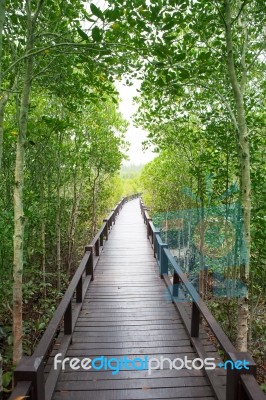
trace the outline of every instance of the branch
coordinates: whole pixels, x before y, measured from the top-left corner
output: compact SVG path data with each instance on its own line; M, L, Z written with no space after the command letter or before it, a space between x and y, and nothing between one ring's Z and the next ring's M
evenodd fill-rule
M236 117L230 105L230 104L225 96L226 95L221 94L217 89L206 84L199 82L195 82L197 83L192 83L187 85L190 86L195 87L200 86L207 90L216 94L221 100L224 104L226 107L229 113L232 120L232 122L237 132L238 132L238 126Z
M46 50L48 50L59 47L71 46L75 47L76 46L80 46L80 44L76 44L67 42L63 43L59 43L48 46L46 46L42 48L29 53L24 54L24 55L19 58L14 62L4 71L3 76L5 75L15 66L22 61L30 57L32 57L42 53ZM85 46L84 43L83 46Z
M15 40L13 39L12 34L8 25L5 26L4 31L8 45L10 49L10 53L12 54L13 60L17 55L17 47L14 46L14 44Z
M241 56L242 75L241 84L240 82L242 93L244 93L244 91L247 79L247 73L246 56L248 44L248 36L247 29L245 21L244 22L243 30L244 36L243 48Z
M218 12L218 13L220 16L223 22L226 29L227 29L227 23L220 9L216 0L214 0L215 6Z
M245 6L248 2L248 0L244 0L243 3L242 3L238 13L236 17L233 19L232 24L232 25L237 21L240 16L240 15L242 12Z
M2 101L5 96L7 96L7 100L9 99L10 93L15 93L17 94L21 92L16 90L16 89L18 85L19 74L15 75L17 76L12 77L13 79L9 86L9 89L5 88L0 88L0 89L3 93L7 92L8 93L1 98L0 96L0 101Z
M32 23L33 27L36 22L40 13L41 9L44 4L45 0L39 0L37 7L32 19Z
M247 71L251 68L257 59L264 49L265 43L264 45L265 41L264 43L263 41L262 46L257 52L250 63L247 67Z
M61 42L63 43L58 43L38 49L32 52L24 54L24 55L14 62L4 71L3 76L7 74L10 70L20 62L30 57L36 56L37 55L45 51L46 50L54 49L55 48L68 46L77 47L81 47L85 49L88 49L100 51L104 51L104 49L97 49L95 45L99 45L99 43L88 43L90 44L81 43L65 42ZM126 47L130 50L133 50L139 53L139 50L146 50L142 48L136 48L133 46L131 46L123 44L112 43L108 42L110 43L100 43L101 44L107 46L113 47L117 46Z
M40 75L47 71L51 65L55 60L56 57L54 57L48 64L48 65L39 71L39 72L32 76L32 80L33 80Z
M224 98L223 97L224 103L230 115L234 126L236 130L237 133L239 129L238 126L235 114L234 113L229 102Z

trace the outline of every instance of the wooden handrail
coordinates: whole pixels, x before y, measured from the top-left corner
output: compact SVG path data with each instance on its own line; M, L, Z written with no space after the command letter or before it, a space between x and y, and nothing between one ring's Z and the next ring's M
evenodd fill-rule
M34 352L32 356L24 357L14 371L14 381L15 387L8 400L14 400L19 397L35 400L51 400L57 380L60 371L50 371L45 383L44 374L44 364L54 339L63 320L64 328L64 335L60 345L60 351L65 354L70 343L74 327L78 317L86 291L90 283L93 279L95 263L94 262L94 254L99 257L100 249L104 244L104 239L108 240L109 231L114 223L116 218L124 204L129 201L140 196L140 194L133 194L133 195L122 198L105 220L89 245L85 246L85 253L65 293ZM73 302L74 294L76 294L76 303Z
M68 307L71 301L72 301L73 295L78 285L79 281L83 274L86 268L91 255L91 253L86 251L81 262L72 279L62 299L45 331L38 344L33 354L34 357L45 357L48 351L54 337L54 332L56 332L61 322L62 318L66 313Z
M32 386L30 381L19 381L14 389L11 394L9 398L9 400L17 400L20 398L21 394L22 393L23 393L23 397L28 398L31 394L31 390Z
M240 370L228 368L227 371L226 394L226 400L265 400L266 398L255 379L256 373L256 364L248 352L238 352L214 317L209 309L185 274L184 274L179 265L169 250L167 244L163 242L160 236L160 232L155 227L141 198L140 199L140 207L144 222L147 226L147 236L150 240L154 250L154 256L156 257L161 277L164 279L173 299L178 296L178 289L174 287L174 284L182 282L187 292L190 296L192 300L192 312L190 329L188 332L191 338L191 343L196 344L199 334L200 314L206 322L229 359L233 362L237 360L245 360L249 362L249 370L244 369ZM168 276L168 268L169 262L174 270L173 285ZM173 302L176 304L178 300Z
M246 396L246 399L253 400L253 399L260 400L265 400L265 396L261 390L254 376L252 375L241 374L240 376L241 384L244 388L244 392ZM242 398L245 400L244 396Z
M163 249L167 258L171 264L179 278L184 285L187 291L191 297L195 305L207 323L221 346L227 355L231 352L237 351L229 339L220 326L211 313L205 302L203 301L194 287L187 277L187 276L181 269L169 250L170 249Z

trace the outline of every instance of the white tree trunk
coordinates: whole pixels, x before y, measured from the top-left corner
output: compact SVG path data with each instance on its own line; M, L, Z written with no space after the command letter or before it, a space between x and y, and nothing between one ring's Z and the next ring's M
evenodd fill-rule
M245 63L242 63L242 80L241 85L238 80L235 67L234 56L234 51L231 26L232 20L230 0L225 0L225 7L226 37L228 71L236 107L236 112L239 140L239 150L241 186L241 196L243 209L244 229L246 251L247 255L242 278L247 286L249 282L249 267L250 255L251 233L250 234L251 194L250 161L249 142L244 101L245 78L246 76ZM237 338L236 346L239 351L247 351L248 323L249 312L248 307L248 294L244 297L239 299L238 304Z
M77 220L78 216L79 206L81 195L82 190L83 182L81 182L78 192L77 193L76 184L76 177L75 175L74 182L74 195L72 208L71 215L69 230L68 239L68 250L67 267L67 271L68 275L70 274L72 262L72 255L74 244L75 239L75 235Z
M3 132L4 126L3 128L4 120L4 110L8 100L8 95L3 95L1 99L0 100L0 169L2 168L3 150Z
M19 129L16 148L15 179L14 190L14 234L13 245L14 249L13 270L13 364L17 365L22 356L22 346L23 332L22 325L23 321L22 316L22 308L23 304L22 291L23 263L24 226L24 213L23 200L24 178L24 171L25 149L27 132L28 114L33 75L33 57L27 57L25 60L25 66L23 84L19 114ZM31 18L31 10L27 8L28 23L27 36L26 54L30 53L33 47L33 21ZM34 18L38 15L36 14Z
M24 231L23 189L24 187L24 170L25 148L27 129L28 112L32 79L32 60L30 57L26 62L26 68L20 109L19 122L19 130L16 149L15 181L14 190L14 261L13 280L14 278L13 291L13 364L17 365L21 358L22 354L22 287L23 265L23 253Z

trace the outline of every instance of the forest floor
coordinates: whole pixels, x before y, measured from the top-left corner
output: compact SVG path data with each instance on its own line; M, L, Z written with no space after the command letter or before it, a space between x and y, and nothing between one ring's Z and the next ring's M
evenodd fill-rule
M265 332L266 307L264 302L262 302L257 306L255 315L253 315L253 322L252 337L249 338L249 344L248 350L257 365L257 374L256 378L257 382L261 385L263 391L266 393L266 369ZM220 353L222 353L222 350L217 341L211 330L205 322L204 327L210 339ZM222 325L224 325L226 317L221 322L221 319L215 315L215 311L212 311L217 320ZM229 336L230 340L234 343L235 336L234 334ZM228 331L226 328L225 330L227 333Z

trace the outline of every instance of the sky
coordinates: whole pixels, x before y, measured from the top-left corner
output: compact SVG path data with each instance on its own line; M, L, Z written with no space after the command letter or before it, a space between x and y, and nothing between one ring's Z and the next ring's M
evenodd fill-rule
M138 95L137 88L138 90L139 83L137 82L132 86L127 86L120 82L116 82L116 87L119 92L120 97L121 101L120 100L119 110L122 114L125 119L130 123L128 130L126 134L126 140L130 143L130 147L128 152L129 160L123 162L124 165L133 164L138 165L147 163L152 160L155 156L151 149L144 152L142 149L142 143L146 138L148 133L143 129L134 127L133 122L133 115L137 110L137 105L133 103L133 97Z
M128 130L126 134L126 140L130 143L130 147L128 152L129 160L123 162L123 165L136 164L134 165L145 164L152 160L156 155L152 152L152 148L144 152L142 149L142 143L147 137L148 133L142 129L134 127L133 122L133 115L137 110L137 105L133 104L133 97L137 96L138 94L137 90L140 85L140 81L136 81L132 86L127 86L122 83L117 81L115 84L120 96L121 102L120 100L119 110L122 114L125 119L130 123ZM95 5L103 10L105 9L106 5L104 0L95 0L94 3ZM85 7L89 11L90 7L90 3L88 1ZM87 22L84 22L84 27L87 28Z

